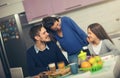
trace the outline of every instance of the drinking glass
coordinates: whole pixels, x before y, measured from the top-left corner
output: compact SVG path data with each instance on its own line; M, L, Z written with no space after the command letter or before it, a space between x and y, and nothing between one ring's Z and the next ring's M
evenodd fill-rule
M65 63L62 61L57 63L58 69L65 69Z
M56 70L56 68L55 63L51 63L48 65L51 72L55 72Z
M71 74L77 74L78 72L78 65L75 63L70 63L70 66Z

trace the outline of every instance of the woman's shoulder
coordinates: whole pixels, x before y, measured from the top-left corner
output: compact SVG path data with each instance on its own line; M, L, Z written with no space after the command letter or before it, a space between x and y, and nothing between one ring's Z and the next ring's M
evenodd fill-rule
M61 17L62 20L71 20L71 18L66 16Z
M63 18L69 18L71 17L65 16L60 17Z

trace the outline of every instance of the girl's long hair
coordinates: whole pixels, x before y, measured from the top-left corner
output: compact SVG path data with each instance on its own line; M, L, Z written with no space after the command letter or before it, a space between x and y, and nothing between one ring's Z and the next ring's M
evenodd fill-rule
M113 42L106 32L102 26L103 25L101 25L98 23L94 23L90 25L89 25L87 29L90 28L90 29L100 40L109 39L113 45L114 43Z

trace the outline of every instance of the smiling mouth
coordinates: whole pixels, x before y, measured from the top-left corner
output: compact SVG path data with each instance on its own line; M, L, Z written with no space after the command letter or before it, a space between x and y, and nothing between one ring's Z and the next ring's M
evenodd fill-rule
M47 36L46 39L50 39L50 36Z

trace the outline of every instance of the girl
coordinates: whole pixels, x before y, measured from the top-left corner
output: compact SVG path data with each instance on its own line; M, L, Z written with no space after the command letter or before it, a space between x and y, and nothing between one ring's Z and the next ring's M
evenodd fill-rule
M105 55L110 55L108 54L112 55L116 55L120 54L120 53L116 47L115 47L113 42L108 35L102 26L98 23L94 23L90 25L89 25L87 29L88 37L87 39L89 43L88 48L90 52L90 54L96 55L100 55L104 56Z

